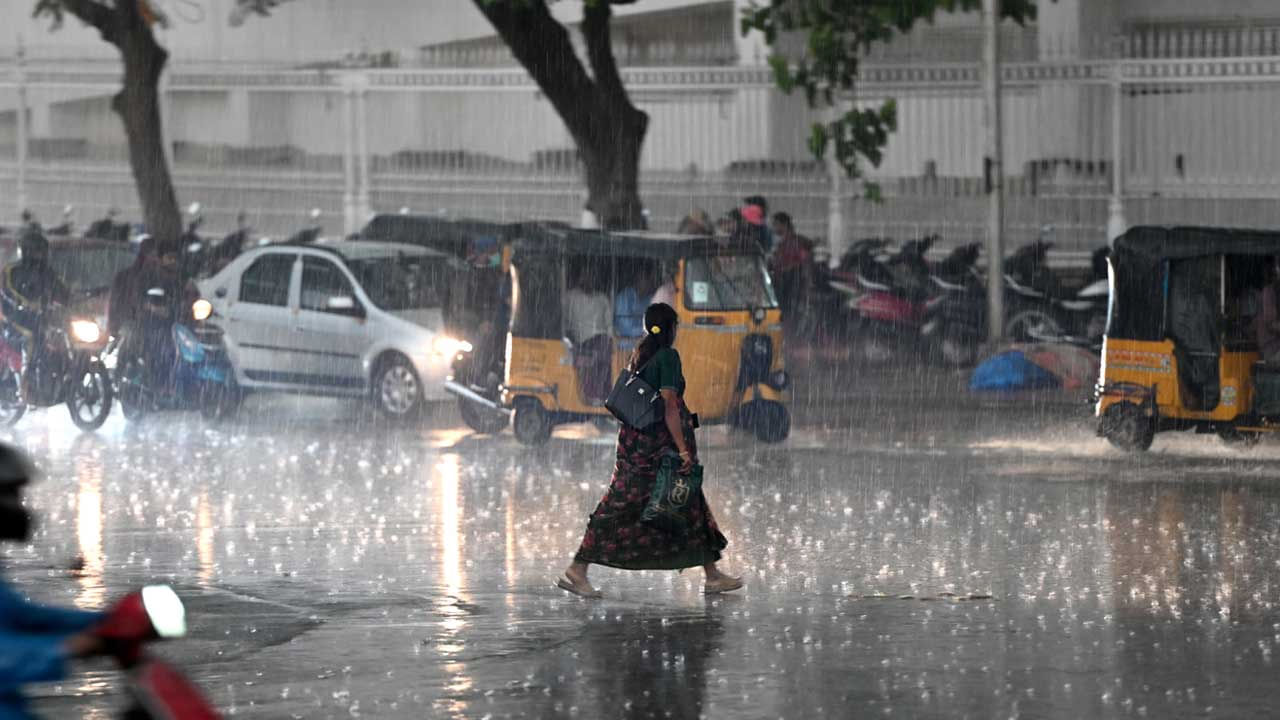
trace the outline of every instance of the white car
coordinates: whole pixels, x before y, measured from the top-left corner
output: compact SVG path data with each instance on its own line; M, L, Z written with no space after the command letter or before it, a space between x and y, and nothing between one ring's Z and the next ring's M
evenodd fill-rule
M470 346L443 334L442 308L455 261L448 255L412 245L379 242L323 241L314 243L268 245L245 252L212 277L198 283L202 301L196 302L196 316L209 315L208 322L220 328L236 381L242 389L370 398L383 413L395 419L411 419L427 400L447 399L443 389L454 355Z

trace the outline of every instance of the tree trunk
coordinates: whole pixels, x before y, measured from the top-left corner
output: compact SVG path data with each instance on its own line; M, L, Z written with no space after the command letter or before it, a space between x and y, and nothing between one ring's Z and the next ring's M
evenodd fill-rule
M161 246L176 248L183 230L181 216L165 152L159 94L159 80L168 57L167 51L156 43L150 27L139 17L136 22L127 22L118 45L124 62L125 72L123 87L113 99L112 107L122 120L127 138L130 164L141 204L147 232L153 236Z
M595 214L604 229L634 229L644 227L643 209L638 190L639 158L648 120L647 115L627 105L604 111L598 107L598 114L592 121L588 135L579 141L588 190L587 207Z
M638 190L639 155L648 125L648 115L633 106L622 83L612 52L609 30L611 11L607 1L586 4L582 30L593 75L589 76L574 51L567 29L552 17L544 0L473 0L555 108L573 138L584 165L588 194L587 208L594 212L603 227L614 229L642 228L644 220Z

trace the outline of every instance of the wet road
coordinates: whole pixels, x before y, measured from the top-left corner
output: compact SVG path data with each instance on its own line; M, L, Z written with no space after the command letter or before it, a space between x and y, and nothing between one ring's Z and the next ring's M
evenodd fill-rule
M712 599L701 596L699 573L591 571L606 599L583 602L551 587L575 548L611 467L613 437L585 425L567 428L542 450L523 449L511 437L473 438L448 411L420 430L378 428L344 404L302 400L255 405L235 424L211 427L193 415L167 415L129 427L117 416L97 435L79 435L61 409L26 418L9 438L29 450L46 474L31 494L43 522L30 547L8 550L7 571L24 590L40 598L95 608L140 583L172 582L187 601L193 637L166 646L229 715L252 717L691 717L729 718L904 717L1149 718L1270 716L1277 697L1272 653L1280 642L1280 443L1235 451L1208 437L1160 436L1148 456L1124 456L1093 437L1082 409L1063 406L1016 411L978 403L930 405L913 396L816 412L783 446L767 447L719 428L701 431L708 497L730 542L724 568L746 576L746 592ZM99 665L63 684L38 688L40 711L47 717L108 717L121 701L111 668Z

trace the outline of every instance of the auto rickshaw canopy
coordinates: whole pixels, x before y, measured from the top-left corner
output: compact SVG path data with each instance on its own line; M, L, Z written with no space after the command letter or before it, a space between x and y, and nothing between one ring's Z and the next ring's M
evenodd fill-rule
M1113 274L1113 307L1108 337L1137 340L1156 341L1163 338L1165 320L1163 310L1169 286L1166 262L1220 256L1280 256L1280 232L1245 229L1189 226L1137 226L1115 240L1110 257Z

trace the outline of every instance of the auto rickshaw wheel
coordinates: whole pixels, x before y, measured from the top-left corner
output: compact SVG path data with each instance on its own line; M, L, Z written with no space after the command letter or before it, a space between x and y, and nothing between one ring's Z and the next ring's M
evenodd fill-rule
M1257 445L1261 438L1261 433L1256 432L1244 431L1234 427L1226 427L1218 430L1218 434L1223 443L1229 446L1244 448L1250 448Z
M1152 444L1155 433L1154 419L1147 416L1140 406L1131 402L1119 402L1110 406L1104 411L1102 421L1102 433L1112 445L1122 450L1130 452L1148 450Z
M492 410L478 405L472 401L462 397L458 398L459 411L465 424L475 432L479 434L497 434L501 432L507 427L509 420L504 413Z
M518 441L525 445L534 446L545 444L551 435L553 424L549 413L536 398L517 398L512 423L513 431Z
M790 435L791 421L788 409L779 402L765 400L755 400L746 404L739 410L738 425L754 433L759 442L772 444L784 441Z

